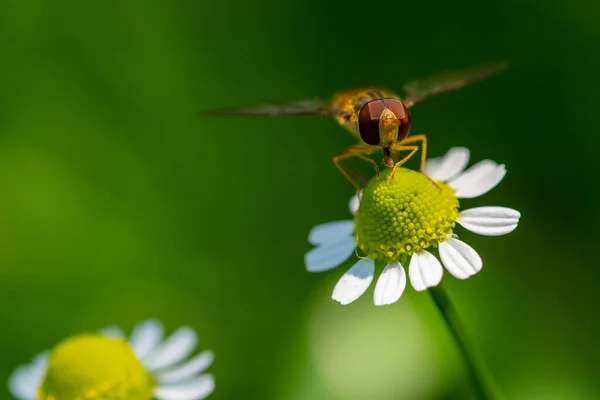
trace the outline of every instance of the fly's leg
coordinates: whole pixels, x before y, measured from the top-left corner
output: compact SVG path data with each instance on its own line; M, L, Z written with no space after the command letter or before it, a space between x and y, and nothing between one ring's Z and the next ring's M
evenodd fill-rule
M400 142L396 144L391 146L391 150L396 151L410 151L409 155L405 157L394 165L391 176L391 179L393 179L396 171L399 167L405 163L418 151L419 147L418 145L407 145L412 143L421 142L421 149L420 172L424 175L435 185L441 190L440 186L430 178L425 172L425 166L427 150L427 140L425 134L420 134L409 137Z
M407 162L419 149L419 147L415 145L405 146L399 143L392 146L391 150L398 152L403 151L410 151L410 153L399 161L395 163L391 173L390 177L393 181L397 169Z
M340 171L355 188L358 194L360 191L360 187L353 178L352 174L365 183L368 181L359 173L352 168L342 163L343 160L353 157L357 157L371 164L375 169L378 177L380 172L376 162L373 160L365 156L364 154L368 154L378 149L377 147L361 144L357 145L351 146L345 150L333 157L333 162Z
M427 151L427 137L423 134L418 134L420 135L415 135L404 139L404 140L397 144L398 145L402 146L413 143L417 142L421 142L421 149L420 172L425 174L424 166L425 166ZM392 145L392 150L394 147Z

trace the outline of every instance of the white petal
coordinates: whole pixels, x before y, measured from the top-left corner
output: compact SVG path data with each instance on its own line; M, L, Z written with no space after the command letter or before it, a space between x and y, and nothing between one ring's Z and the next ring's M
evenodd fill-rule
M341 238L353 234L354 222L353 220L344 220L340 221L337 221L321 224L314 227L310 230L308 238L309 243L316 245L327 243L337 242Z
M416 253L412 256L409 267L409 276L411 284L416 291L423 291L431 287L437 286L441 281L443 274L443 268L437 258L427 251L424 250L419 253Z
M511 232L517 227L520 217L520 213L514 209L503 207L493 207L481 207L464 210L458 214L457 222L467 229L473 232L481 235L494 236L503 235Z
M350 212L354 215L355 215L359 207L360 203L360 197L362 194L362 190L359 194L352 196L351 200L350 198L349 206Z
M110 325L100 330L100 333L105 336L112 338L116 338L118 339L125 338L125 335L121 328L115 325Z
M344 305L351 303L360 297L368 288L373 278L374 270L374 261L369 259L360 259L343 275L337 283L332 294L332 298Z
M177 385L159 386L154 390L154 395L157 400L200 400L205 398L211 394L214 390L215 385L214 378L211 374L206 374L186 383Z
M473 198L486 193L492 189L502 180L506 173L505 165L500 165L490 160L483 160L473 166L456 178L448 182L450 186L454 189L458 198Z
M169 370L156 374L155 378L160 384L180 382L201 373L209 367L214 360L214 355L212 351L206 350L184 363Z
M148 370L153 371L170 366L180 361L192 353L197 343L197 335L195 331L188 327L182 327L176 331L164 342L153 351L143 360L142 359L144 365Z
M353 236L344 236L346 237L339 238L337 242L332 243L322 244L314 248L305 254L305 265L308 272L320 272L328 270L338 266L350 257L354 251L356 245Z
M452 147L443 157L428 159L425 164L425 172L433 181L447 181L453 178L462 172L468 163L470 155L469 150L464 147Z
M448 271L455 277L459 279L466 279L471 276L474 275L482 269L482 260L476 251L465 243L455 238L447 238L444 242L440 243L439 250L441 260Z
M394 303L400 298L406 286L406 274L402 265L399 262L387 265L378 279L374 293L374 304L380 306Z
M9 389L13 396L20 400L37 400L37 391L43 380L48 366L49 352L46 351L36 356L30 364L19 366L10 377L8 385Z
M131 334L129 342L135 353L140 360L147 356L161 341L163 337L163 326L161 322L155 319L145 321L141 322L136 325Z

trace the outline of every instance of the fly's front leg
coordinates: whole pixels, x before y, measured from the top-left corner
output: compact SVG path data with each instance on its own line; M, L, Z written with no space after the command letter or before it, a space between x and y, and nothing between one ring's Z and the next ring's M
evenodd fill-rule
M380 172L376 162L373 160L365 156L364 154L368 154L378 149L377 147L361 144L357 145L351 146L344 151L333 157L333 161L336 166L344 176L355 188L358 194L360 191L360 187L353 178L351 174L353 174L359 178L364 183L369 182L366 178L347 165L342 164L343 160L356 156L365 161L369 162L375 169L378 177Z
M418 145L407 145L411 143L421 142L421 149L420 172L424 175L437 187L441 190L441 187L428 176L425 172L425 166L427 150L427 140L425 134L420 134L409 137L398 143L390 147L395 151L410 151L409 155L405 157L394 165L394 168L391 175L392 180L398 167L402 165L406 162L418 151L419 147Z
M397 144L399 146L404 146L412 143L421 142L421 149L420 172L425 174L424 166L425 166L427 150L427 137L423 134L418 134L420 135L415 135L404 139L404 140Z
M390 177L393 181L396 172L398 168L404 164L418 151L419 147L414 145L408 146L397 144L391 147L392 150L397 152L404 151L410 151L410 153L402 159L394 164Z

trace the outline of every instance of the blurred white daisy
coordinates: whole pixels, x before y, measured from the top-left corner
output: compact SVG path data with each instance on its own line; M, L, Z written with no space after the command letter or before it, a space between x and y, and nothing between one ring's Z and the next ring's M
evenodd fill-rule
M480 207L459 211L459 199L476 197L488 192L500 182L506 173L505 167L490 160L481 161L465 171L469 158L468 148L456 147L449 150L445 156L428 160L425 167L428 177L418 172L402 168L398 169L394 179L390 179L390 168L383 171L380 178L373 178L362 191L360 197L354 196L350 202L350 210L355 216L354 220L336 221L315 226L310 230L308 241L316 247L305 254L305 266L309 272L322 272L338 266L356 252L360 258L339 280L333 291L333 299L343 304L349 304L361 296L368 288L374 276L376 261L387 264L377 281L374 293L374 305L384 305L393 303L399 299L405 288L407 279L403 264L408 266L409 279L414 289L420 291L436 286L441 282L443 271L442 264L457 279L466 279L482 269L482 260L476 251L457 237L453 230L456 223L477 234L491 236L503 235L512 232L518 225L520 213L514 209L502 207ZM430 248L438 248L441 262L430 252Z
M197 400L207 398L214 390L214 376L203 372L213 363L214 356L211 351L204 351L192 357L198 339L195 331L188 327L181 327L167 338L163 338L163 324L157 320L148 320L138 324L133 330L128 341L118 327L109 327L97 334L86 334L73 336L62 341L52 349L36 356L31 363L18 367L9 379L9 390L18 400L76 400L99 399L122 400Z

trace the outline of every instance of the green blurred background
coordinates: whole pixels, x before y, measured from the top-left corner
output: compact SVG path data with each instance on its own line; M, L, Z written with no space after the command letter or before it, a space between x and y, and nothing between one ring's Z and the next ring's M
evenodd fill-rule
M404 81L444 70L507 58L514 64L510 73L423 103L413 110L413 133L428 133L430 156L440 156L453 144L470 147L473 161L488 158L507 164L508 177L489 195L463 202L463 206L505 205L522 211L522 224L506 237L488 238L461 231L461 236L482 254L485 270L466 282L445 276L444 283L463 317L474 346L478 347L508 399L600 399L600 324L598 316L600 270L597 266L598 176L600 61L600 4L587 1L405 1L374 3L354 1L100 1L4 0L0 5L0 315L0 378L66 336L116 323L129 331L139 319L160 317L170 330L187 323L199 331L201 348L211 348L217 355L211 370L218 384L212 399L461 399L470 398L459 357L427 293L408 291L396 305L379 308L372 306L372 289L353 305L343 307L329 299L343 268L320 274L306 273L303 263L308 230L315 224L349 217L346 204L353 189L332 165L331 156L354 141L333 120L317 118L267 119L223 119L198 117L197 110L331 95L335 91L376 84L398 90ZM0 398L10 398L6 389L0 387Z

